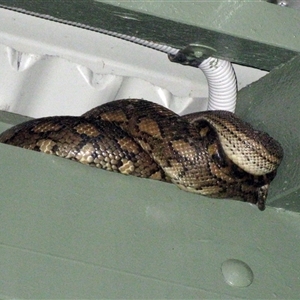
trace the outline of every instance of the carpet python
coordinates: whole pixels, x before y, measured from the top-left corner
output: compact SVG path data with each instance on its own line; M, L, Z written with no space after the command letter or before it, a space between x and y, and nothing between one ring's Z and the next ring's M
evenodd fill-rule
M180 116L165 107L146 100L136 99L126 99L113 101L97 107L78 117L72 116L58 116L36 119L14 126L0 135L0 142L28 149L55 155L114 172L173 183L183 190L211 197L236 199L256 204L260 210L264 210L270 182L274 179L278 167L283 157L283 150L279 143L266 133L253 129L251 125L241 120L232 113L225 111L209 111Z

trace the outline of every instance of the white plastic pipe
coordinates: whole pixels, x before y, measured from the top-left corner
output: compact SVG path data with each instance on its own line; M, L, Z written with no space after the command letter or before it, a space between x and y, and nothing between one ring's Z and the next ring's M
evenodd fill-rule
M208 110L225 110L233 112L235 111L237 94L237 86L235 73L233 68L230 62L211 57L209 57L200 64L199 67L204 73L207 79L209 88L209 93Z

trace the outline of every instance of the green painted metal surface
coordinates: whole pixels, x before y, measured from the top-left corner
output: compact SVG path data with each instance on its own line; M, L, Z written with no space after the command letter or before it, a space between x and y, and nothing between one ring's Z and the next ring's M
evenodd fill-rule
M34 152L0 144L0 297L4 299L27 298L204 298L216 299L300 298L300 269L299 246L300 242L299 171L299 80L300 58L296 57L291 61L279 67L299 52L299 35L293 36L294 25L299 26L299 13L262 2L226 3L201 3L201 18L189 11L200 4L186 3L176 12L176 1L169 3L173 11L171 20L161 20L168 8L163 2L160 7L143 3L129 13L144 19L138 23L125 17L132 3L122 3L123 9L89 1L11 1L7 4L25 6L61 17L72 16L75 20L97 26L103 21L112 29L118 29L130 34L139 27L141 36L180 47L202 36L205 43L213 42L219 56L246 64L266 69L278 67L256 83L240 91L237 109L237 113L260 129L264 129L281 142L285 152L285 158L271 187L267 209L263 212L248 204L236 201L211 199L181 191L172 185L103 171L49 155ZM221 271L230 259L239 260L247 264L253 273L253 281L249 286L241 288L227 283ZM0 115L0 131L27 119L3 112ZM246 275L233 267L242 281ZM282 20L279 28L272 27L278 19ZM251 24L257 26L257 31L247 30ZM214 17L225 20L213 23ZM291 31L285 31L290 26Z
M1 173L0 188L1 192L0 227L0 290L3 298L61 298L208 298L212 299L261 298L298 298L300 291L298 246L300 242L300 215L269 207L263 212L248 204L236 201L210 199L182 191L173 185L111 173L52 156L5 145L0 145L1 159L0 165ZM241 288L226 283L221 270L223 264L230 259L237 259L247 264L252 270L254 278L252 285Z
M266 131L278 140L282 145L284 149L284 159L278 173L271 191L270 205L300 212L300 187L299 183L300 175L300 137L299 133L300 111L300 80L300 55L286 64L272 71L265 77L245 88L239 92L238 97L237 114L258 127Z

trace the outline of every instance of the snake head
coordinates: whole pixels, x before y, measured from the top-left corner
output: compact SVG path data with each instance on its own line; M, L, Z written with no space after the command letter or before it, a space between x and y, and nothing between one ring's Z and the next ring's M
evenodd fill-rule
M243 182L240 187L241 194L240 195L241 199L245 202L248 202L254 204L258 207L259 210L264 211L266 206L266 202L270 185L271 181L273 180L276 175L276 170L264 176L253 177L250 181L251 182Z
M266 184L266 185L260 187L257 191L257 201L256 205L258 206L259 210L264 211L265 209L265 205L268 193L269 185L270 184Z
M251 186L248 187L254 191L248 195L248 199L244 200L255 204L256 204L260 211L266 210L265 209L265 205L271 181L275 178L277 172L275 169L274 171L267 174L263 176L260 176L256 177L251 188Z

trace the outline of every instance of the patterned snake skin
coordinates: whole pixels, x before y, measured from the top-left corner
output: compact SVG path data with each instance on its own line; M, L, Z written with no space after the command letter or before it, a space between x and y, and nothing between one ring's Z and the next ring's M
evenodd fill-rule
M283 157L283 151L279 143L265 133L255 130L248 124L240 120L232 113L225 111L213 111L196 113L180 117L172 111L157 104L145 100L135 99L127 99L110 102L95 108L79 117L63 116L42 118L29 121L15 126L0 135L0 142L33 150L55 155L107 170L174 183L181 189L211 197L236 199L256 204L260 210L264 210L270 182L274 179L278 167Z

